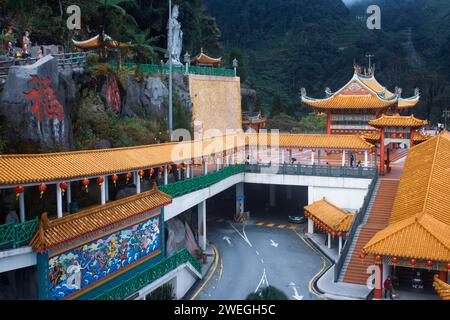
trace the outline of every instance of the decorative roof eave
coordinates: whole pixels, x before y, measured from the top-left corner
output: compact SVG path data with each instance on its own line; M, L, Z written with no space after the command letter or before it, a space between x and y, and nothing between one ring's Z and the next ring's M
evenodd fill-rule
M416 118L412 115L413 116L388 116L384 115L379 118L369 121L369 125L376 128L391 127L403 127L420 128L425 126L429 123L427 121Z
M329 202L325 199L321 199L304 208L305 210L324 224L330 229L335 232L348 232L352 223L354 219L354 213L350 213L340 208Z
M173 198L155 188L148 191L133 196L110 202L104 205L98 206L80 211L74 214L68 215L62 218L49 220L46 213L42 214L38 231L31 240L30 245L38 252L44 252L78 240L79 239L88 237L107 228L117 226L125 222L139 217L147 213L154 211L171 203Z
M90 49L97 48L101 46L100 35L98 35L90 39L83 41L77 41L73 39L72 40L72 41L76 47L83 49ZM131 44L131 42L126 43L115 40L113 40L110 36L106 35L105 35L104 39L106 47L117 48L128 48Z
M413 97L409 98L399 98L398 101L398 108L403 109L411 108L412 107L416 106L420 99L420 94L418 94Z
M450 285L443 281L439 279L439 275L436 274L434 277L433 287L442 300L450 300Z
M432 217L418 218L418 216L414 216L391 225L380 231L363 247L362 252L366 254L385 256L389 256L401 258L412 258L424 260L439 261L445 262L450 260L450 246L442 240L450 236L449 228L447 232L438 236L433 232L422 222L426 219L433 219ZM447 229L443 225L440 231Z
M191 62L195 63L197 61L201 63L219 63L222 61L222 57L217 58L213 58L207 55L202 52L191 60L193 61Z

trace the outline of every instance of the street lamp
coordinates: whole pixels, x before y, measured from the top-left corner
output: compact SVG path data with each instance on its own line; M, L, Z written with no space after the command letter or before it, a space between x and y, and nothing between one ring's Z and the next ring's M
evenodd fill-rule
M186 68L186 74L190 73L189 72L190 58L190 56L188 52L186 52L186 54L184 56L184 60Z
M232 65L234 69L235 76L236 78L237 74L238 61L235 57L233 61L232 60Z
M169 141L171 142L173 138L173 107L172 86L173 86L172 81L172 67L173 69L172 62L173 55L172 50L172 42L173 38L171 22L172 16L172 0L169 0L169 26L168 43L168 47L169 55L168 53L169 63L169 117L168 121L169 127Z

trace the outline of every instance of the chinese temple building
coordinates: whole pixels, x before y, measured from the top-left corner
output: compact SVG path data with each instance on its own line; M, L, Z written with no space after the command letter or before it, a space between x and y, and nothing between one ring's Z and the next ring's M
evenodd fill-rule
M222 58L213 58L205 54L204 55L203 49L202 47L201 52L201 53L193 58L191 62L193 66L194 65L198 67L207 67L220 68L221 66Z
M326 97L322 99L317 99L308 97L304 88L302 90L302 102L306 105L310 106L318 113L325 113L327 116L327 134L357 134L374 132L374 128L368 122L379 118L382 114L392 115L409 109L418 103L420 96L418 88L415 91L415 96L408 98L402 98L401 95L402 90L397 87L394 93L389 91L378 82L374 75L375 68L364 69L364 74L359 66L355 66L354 76L344 87L333 93L328 87L325 91Z
M392 274L394 280L400 285L410 286L411 278L416 286L431 288L436 273L441 281L437 283L440 291L444 283L448 283L448 273L450 269L450 208L448 204L448 182L450 178L449 164L450 146L450 134L446 132L434 137L410 150L408 154L392 209L388 226L375 234L362 250L362 259L367 255L372 255L379 270L378 274L380 278L376 279L375 298L381 298L382 283L387 276Z
M430 138L417 131L425 126L429 123L427 121L418 119L413 116L401 116L397 114L392 116L383 115L377 119L369 121L369 125L378 130L378 132L373 132L363 136L366 140L379 146L380 154L380 171L384 174L384 165L386 159L389 167L389 149L409 149L415 145L425 141Z

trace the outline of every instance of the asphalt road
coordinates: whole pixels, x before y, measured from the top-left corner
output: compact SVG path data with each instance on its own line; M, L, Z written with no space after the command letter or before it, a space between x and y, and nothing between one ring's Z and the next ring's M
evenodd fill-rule
M208 221L207 230L208 240L215 244L220 255L219 263L212 277L197 296L195 300L245 300L248 294L255 291L260 287L270 285L282 290L290 299L301 300L318 299L315 295L309 291L310 280L323 268L324 262L320 256L315 252L292 230L288 228L283 229L258 226L251 222L244 224L235 224L228 221L219 221L215 220Z

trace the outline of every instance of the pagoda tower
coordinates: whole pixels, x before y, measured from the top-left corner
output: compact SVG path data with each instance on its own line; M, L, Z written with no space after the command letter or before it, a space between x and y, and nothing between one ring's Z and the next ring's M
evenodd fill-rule
M408 98L401 98L401 88L396 88L394 93L389 91L378 82L374 76L375 68L363 69L355 64L353 77L347 84L337 91L333 93L328 87L325 91L326 97L322 99L317 99L308 97L304 88L301 89L302 101L305 105L311 106L317 113L325 113L327 116L327 134L361 134L374 132L376 130L368 123L384 115L393 115L409 109L415 106L421 97L418 89L415 90L415 96Z

